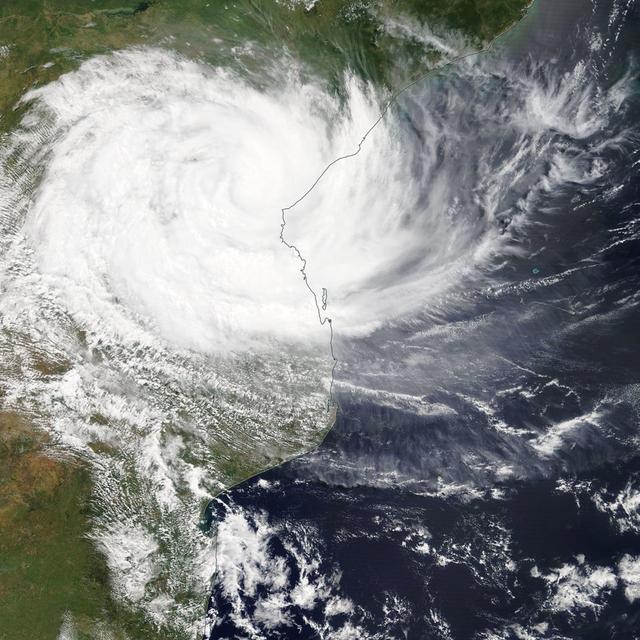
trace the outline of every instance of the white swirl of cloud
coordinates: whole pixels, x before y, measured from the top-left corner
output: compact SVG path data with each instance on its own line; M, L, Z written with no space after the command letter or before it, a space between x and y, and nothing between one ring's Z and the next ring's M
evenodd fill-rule
M349 82L346 106L317 88L285 78L279 87L263 91L228 73L157 50L136 50L88 60L79 70L26 96L49 118L49 129L39 130L38 141L49 140L45 172L27 219L28 239L35 252L39 271L60 291L73 318L91 327L102 326L120 335L131 335L144 326L173 344L206 352L261 348L277 342L312 344L327 340L300 274L301 262L280 242L280 210L298 199L333 159L354 152L358 138L378 118L379 106L356 81ZM286 240L300 246L309 261L307 273L317 292L328 288L330 314L345 334L363 333L419 306L430 292L441 290L482 247L483 222L470 224L456 213L448 171L438 171L437 143L415 150L415 131L387 117L375 130L357 158L336 164L302 202L287 213ZM436 143L444 131L433 131Z
M134 51L88 61L79 71L28 95L53 115L53 139L45 173L27 223L41 272L50 276L60 288L73 315L90 323L98 320L127 333L125 309L150 322L163 337L180 346L208 351L248 345L257 338L286 338L297 333L318 338L317 322L301 289L297 266L279 241L279 212L313 178L333 154L322 109L335 106L313 88L283 89L276 94L263 93L222 72L157 51ZM342 130L333 132L338 144Z
M495 216L515 214L514 199L532 193L531 177L538 175L543 189L587 171L582 182L598 178L584 158L549 144L558 129L577 140L602 126L610 109L619 106L616 96L595 100L579 64L571 78L572 92L551 81L547 87L510 81L514 107L506 120L499 104L486 104L476 113L466 109L472 84L448 87L441 95L424 86L392 108L371 132L357 154L330 165L337 158L354 155L363 134L377 121L381 109L371 90L351 79L343 102L310 83L303 84L290 72L267 88L254 86L236 75L155 48L94 58L58 81L27 94L26 101L33 101L31 143L45 148L44 173L26 221L39 270L60 293L75 321L123 336L135 336L143 328L177 346L210 353L267 348L275 342L322 346L327 338L300 275L301 261L280 240L281 209L287 207L284 239L299 248L307 263L305 272L320 301L326 289L329 315L342 335L363 335L394 319L416 313L435 295L445 292L501 246ZM461 70L463 80L485 81L483 67L471 65ZM540 171L545 157L552 167L563 166L562 172Z

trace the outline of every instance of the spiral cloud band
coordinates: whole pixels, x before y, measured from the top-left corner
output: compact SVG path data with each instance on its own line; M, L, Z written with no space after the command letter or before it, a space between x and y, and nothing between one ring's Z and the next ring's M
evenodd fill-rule
M180 346L207 351L246 347L265 338L298 335L315 340L321 333L301 291L297 265L279 243L279 211L317 173L332 151L326 135L327 124L314 107L322 98L311 89L274 95L260 92L227 75L158 51L137 51L89 61L79 71L31 95L54 114L55 144L29 220L29 235L37 253L40 270L57 281L73 314L86 319L93 314L126 332L121 307L152 324L165 339Z
M28 218L28 235L36 253L38 268L58 286L72 315L83 323L102 323L123 334L142 324L175 345L206 352L262 348L276 342L312 344L326 339L311 298L302 285L299 259L280 242L280 211L298 199L332 160L355 151L354 132L364 133L378 117L379 107L355 81L350 82L347 107L317 88L284 77L278 89L258 90L233 75L156 50L135 51L89 60L80 70L28 95L51 117L52 141L45 173ZM468 260L478 229L441 215L441 202L447 201L445 176L438 174L427 195L415 185L437 162L435 146L415 151L399 125L383 120L357 158L334 165L310 193L288 212L284 238L301 249L309 263L306 273L316 290L328 289L330 315L338 320L341 332L360 334L416 306L432 288L445 282L461 258Z

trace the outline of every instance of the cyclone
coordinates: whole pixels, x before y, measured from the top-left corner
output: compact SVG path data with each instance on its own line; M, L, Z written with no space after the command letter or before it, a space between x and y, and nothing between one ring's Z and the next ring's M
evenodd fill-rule
M539 179L538 192L567 181L594 181L603 164L576 145L551 144L559 132L578 143L596 133L617 102L595 97L581 68L543 87L514 83L515 103L505 124L496 104L486 110L486 151L476 159L465 151L479 134L466 113L462 90L405 96L382 117L373 89L354 79L346 80L346 95L337 96L290 73L263 88L229 72L181 58L163 50L133 50L93 59L59 81L27 94L24 101L32 105L23 140L47 144L38 164L43 174L26 217L25 234L39 272L79 322L133 341L158 337L171 345L206 353L270 350L278 344L327 346L323 318L331 317L340 336L361 336L396 320L415 316L468 277L481 278L492 258L518 249L505 236L504 209L512 209L517 196L536 197L529 175L540 174L543 161L552 169ZM500 130L506 150L495 146L495 130ZM471 65L470 77L485 73ZM443 112L443 95L450 101Z
M448 287L498 243L491 212L475 219L464 212L456 216L461 203L449 184L451 166L438 167L438 140L444 132L424 114L424 124L434 130L436 141L420 147L412 140L412 129L394 115L378 123L366 148L359 152L357 135L366 133L379 118L380 109L371 89L353 80L347 81L347 96L333 96L310 83L302 84L292 73L265 90L235 75L158 50L135 50L89 60L78 71L24 97L38 117L34 141L48 140L41 181L26 219L25 232L39 272L61 295L69 312L82 323L140 341L145 331L179 347L213 353L270 348L276 343L326 345L327 335L319 324L312 300L302 283L301 266L319 300L324 289L329 300L324 309L345 335L363 334L421 306L430 295Z
M174 345L205 351L224 351L258 345L272 338L317 341L320 333L300 288L296 266L281 245L279 237L279 212L332 156L326 112L337 106L311 86L298 91L288 85L274 93L264 93L227 74L158 50L129 52L88 62L76 73L27 97L52 114L51 158L27 221L29 241L34 245L40 271L58 284L73 314L90 322L101 322L125 335L140 322ZM344 131L338 127L333 144L339 144Z

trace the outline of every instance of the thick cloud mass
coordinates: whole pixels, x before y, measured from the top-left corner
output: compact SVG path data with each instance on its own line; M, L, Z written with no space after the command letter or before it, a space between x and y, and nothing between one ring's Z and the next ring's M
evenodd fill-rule
M326 348L327 330L320 325L314 301L302 280L301 267L320 304L320 314L331 317L341 337L365 335L397 318L413 317L470 276L479 276L478 266L506 248L499 222L527 209L527 200L559 183L594 180L602 171L571 146L551 146L555 131L576 142L596 132L615 104L597 99L579 66L560 83L510 82L512 107L506 112L501 101L479 104L470 111L468 82L487 73L481 66L469 65L457 84L438 89L435 85L416 86L393 105L377 125L381 107L370 88L350 79L342 100L313 85L300 83L293 71L262 89L231 73L178 57L164 50L130 50L89 60L77 71L27 95L34 106L24 127L24 141L37 149L44 172L27 218L27 240L35 252L38 271L58 290L71 316L86 326L135 339L137 334L160 336L171 344L209 353L268 349L279 343ZM546 162L553 167L539 184L531 184ZM300 249L300 256L280 240L283 207L285 211L284 241Z
M312 344L327 337L300 272L302 261L280 241L281 210L299 200L330 162L357 149L357 142L378 118L379 108L366 90L352 80L345 105L316 88L285 77L274 90L258 90L237 77L159 50L135 51L89 60L80 70L28 95L49 118L50 128L38 136L50 140L45 172L28 217L28 235L40 269L60 290L73 317L89 325L103 324L123 335L144 325L176 345L209 352L261 348L279 342ZM491 241L485 218L456 217L449 167L439 168L438 143L444 131L433 122L422 123L433 133L427 145L416 145L415 130L393 114L378 125L359 155L334 164L313 190L286 214L285 240L299 247L308 262L306 273L320 300L324 288L328 289L328 313L344 335L361 334L420 306L431 292L440 290Z
M29 219L30 235L41 270L57 280L73 313L82 317L97 314L112 325L121 323L122 306L151 322L168 341L202 351L245 346L265 337L283 338L321 336L310 299L305 296L295 261L279 240L280 210L314 178L332 154L327 123L320 110L335 106L312 89L284 89L279 94L262 93L227 75L159 51L137 51L89 61L79 71L30 95L54 113L55 138L46 172Z

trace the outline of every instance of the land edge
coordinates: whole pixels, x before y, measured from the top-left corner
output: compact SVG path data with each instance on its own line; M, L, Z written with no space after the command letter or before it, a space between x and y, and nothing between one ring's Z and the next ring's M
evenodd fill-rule
M317 443L307 450L296 454L249 476L222 490L213 496L203 510L201 519L203 523L210 507L220 496L261 475L307 455L319 449L328 437L336 423L339 406L334 397L335 373L339 361L334 352L334 331L331 317L322 313L326 308L327 289L322 288L322 305L318 300L318 292L310 285L306 270L307 261L295 244L290 243L285 239L286 213L292 210L312 192L332 167L345 160L358 156L367 139L385 117L397 100L411 88L427 78L438 73L467 59L485 54L493 50L498 41L512 32L526 20L537 0L530 0L519 18L500 32L480 49L468 52L447 60L420 74L391 95L386 101L378 117L362 136L355 151L338 157L328 163L308 189L291 204L281 209L281 230L279 238L282 244L293 251L298 260L302 265L300 270L305 284L312 296L320 324L329 326L329 352L333 362L327 402L328 426ZM218 547L216 539L215 550L215 567L211 579L212 588L218 572ZM210 599L209 595L202 625L207 625ZM204 632L199 640L208 639ZM210 523L209 528L211 532L214 525Z

